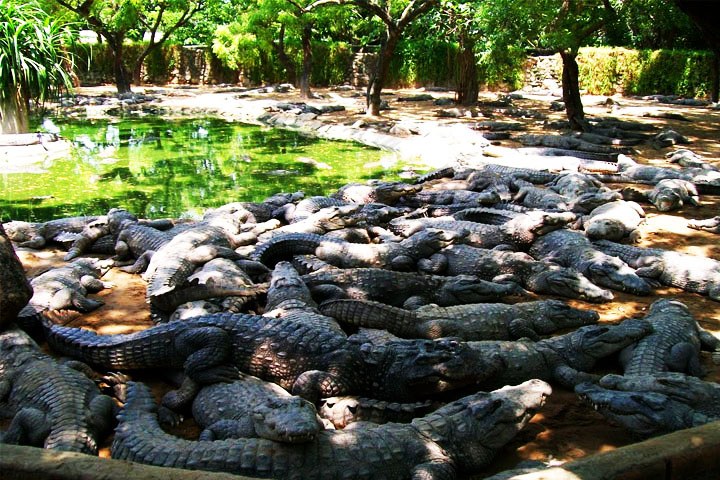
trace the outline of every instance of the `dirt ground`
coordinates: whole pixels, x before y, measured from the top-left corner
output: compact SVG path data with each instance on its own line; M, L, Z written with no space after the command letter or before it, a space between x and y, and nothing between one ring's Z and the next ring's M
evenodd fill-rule
M636 441L620 428L610 424L601 416L580 402L572 392L556 388L549 401L526 429L503 450L497 459L485 473L489 474L514 466L519 460L531 459L551 463L559 463L613 449ZM583 100L589 117L608 116L651 123L661 128L672 128L692 140L688 147L720 168L720 111L704 107L691 107L660 104L654 101L633 99L615 96L610 106L607 97L587 97ZM720 236L687 228L686 220L690 218L709 218L720 214L720 199L716 196L701 196L702 206L662 214L649 205L643 205L648 215L642 229L641 247L660 247L720 259ZM139 276L130 275L113 268L103 279L116 285L96 295L106 303L96 311L73 320L69 325L92 328L102 334L126 333L143 329L151 324L145 300L145 285ZM642 315L653 301L661 297L674 297L687 304L702 326L720 338L720 304L700 295L686 293L672 288L661 288L650 297L641 297L615 292L615 301L601 305L570 302L574 306L596 309L600 314L602 322L616 322L625 318ZM238 99L236 93L229 93L221 89L156 89L148 87L145 92L160 94L163 100L160 104L188 114L206 111L227 117L236 115L240 108L262 108L267 98L280 98L286 101L302 101L293 94L252 96ZM433 122L476 122L484 118L438 119L436 112L440 109L431 102L398 102L398 98L424 93L430 93L435 97L452 97L452 92L423 92L415 90L390 91L387 98L393 108L375 121L389 123L403 119ZM343 103L348 110L322 116L335 122L351 123L364 119L361 100L345 92L317 91L325 98L310 103ZM62 252L49 250L37 251L18 248L18 253L30 276L61 261ZM544 95L527 95L528 99L515 101L517 107L532 108L550 115L550 119L562 119L563 113L549 112L549 102L554 98ZM672 149L657 150L644 145L631 156L635 161L662 166L670 166L663 156ZM709 354L703 353L702 360L707 372L706 380L720 381L720 368L712 364ZM531 130L542 131L542 121L501 117L496 111L494 120L523 121ZM642 116L660 112L680 113L690 121L672 120ZM170 387L166 382L150 377L145 377L154 384L158 395ZM113 90L96 88L79 92L94 95ZM178 433L191 436L195 429L189 423ZM481 96L486 100L493 100L497 94L488 91ZM108 457L109 439L100 453ZM614 372L616 365L605 365L602 369ZM508 146L517 146L511 141L501 143ZM487 114L494 109L480 107Z

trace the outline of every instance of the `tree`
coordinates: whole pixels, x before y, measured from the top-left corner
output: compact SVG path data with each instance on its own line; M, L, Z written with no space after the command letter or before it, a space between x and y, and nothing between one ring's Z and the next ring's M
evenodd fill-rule
M716 0L712 1L704 0L674 0L678 7L689 16L698 27L707 43L714 55L713 68L713 81L711 95L711 100L718 103L720 96L720 26L717 21L720 10L720 3Z
M179 27L186 24L192 16L204 6L204 0L153 0L149 1L133 0L54 0L59 4L79 16L92 28L105 38L113 55L113 67L116 86L118 93L131 93L131 79L139 84L141 67L145 58L164 43ZM130 33L136 33L141 39L145 33L149 39L141 54L132 63L130 73L124 63L124 44Z
M60 91L72 88L72 81L67 66L72 64L72 59L63 48L64 41L70 37L67 27L54 20L35 3L31 1L21 3L10 0L0 0L0 133L22 133L28 131L30 100L43 101Z

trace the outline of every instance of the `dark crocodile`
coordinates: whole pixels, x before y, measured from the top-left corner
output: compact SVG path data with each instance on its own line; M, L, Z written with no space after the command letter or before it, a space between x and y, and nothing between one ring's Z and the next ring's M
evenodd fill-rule
M33 290L33 295L28 304L18 313L18 322L32 334L36 336L36 326L37 314L50 310L73 310L85 313L95 310L104 304L101 300L88 298L86 294L97 292L106 288L111 288L112 284L101 281L100 277L107 271L107 264L103 261L92 258L79 258L65 265L53 268L39 275L31 280L30 284Z
M601 190L586 192L576 197L572 197L559 194L547 188L539 188L527 182L515 182L519 188L518 192L514 195L512 201L520 204L526 207L548 210L570 211L577 213L588 213L595 208L603 204L613 201L621 199L622 195L618 192L610 190Z
M591 239L604 239L616 241L628 238L631 242L635 242L639 241L641 235L638 228L644 220L645 213L641 206L634 201L617 200L600 206L594 209L587 215L582 217L581 222L586 235Z
M154 326L139 332L123 335L99 335L86 330L47 324L48 342L56 353L71 356L101 367L115 369L183 368L188 378L199 384L235 380L239 371L276 383L287 390L314 401L322 397L352 394L371 396L375 398L403 401L413 401L422 396L474 383L502 367L497 357L479 356L464 344L451 339L399 341L377 346L359 340L353 341L326 328L288 317L274 318L254 315L222 313ZM164 400L172 408L172 395Z
M558 230L544 235L534 242L530 250L530 254L537 259L554 262L566 267L575 269L583 274L592 282L603 287L639 295L649 295L651 291L650 285L622 260L616 257L601 251L582 233L568 230Z
M627 346L641 339L652 332L652 327L648 322L638 319L630 319L615 325L594 325L584 326L570 333L534 342L528 340L508 341L478 341L465 343L482 355L500 356L506 366L495 376L480 384L483 388L493 388L497 385L511 385L533 378L557 382L567 388L572 388L579 383L596 380L597 376L590 372L599 361L618 352Z
M720 234L720 216L716 216L711 218L705 219L692 219L688 221L688 227L694 229L706 231L706 232Z
M627 347L621 352L620 359L625 375L653 375L660 372L676 371L697 376L704 374L700 365L700 349L720 353L720 340L701 327L683 302L669 299L661 299L652 303L644 319L652 325L653 332L636 343Z
M577 270L560 266L544 261L539 261L526 253L478 248L466 245L451 245L441 250L426 260L420 261L418 265L420 271L428 273L450 275L475 275L481 278L498 282L511 281L532 292L556 295L599 303L612 300L612 293L595 285Z
M521 168L503 165L488 163L479 168L473 169L468 169L461 173L456 174L456 178L460 178L464 175L499 175L505 177L510 177L514 179L521 179L536 184L545 184L554 180L559 174L545 170L528 168Z
M339 429L360 421L380 424L392 422L397 423L409 423L415 418L426 415L435 409L434 401L426 400L409 403L390 402L386 401L354 396L343 396L341 397L331 397L323 399L319 402L318 413L322 419L330 422L334 427Z
M427 228L432 228L455 231L460 233L465 232L462 242L476 247L491 248L501 245L509 246L515 249L527 249L536 238L566 225L568 220L568 216L548 214L544 212L527 212L526 214L515 217L499 225L490 225L467 221L456 220L451 217L421 218L409 220L397 219L390 222L389 229L394 232L406 237L420 230Z
M512 284L500 284L483 280L475 276L461 275L452 277L393 271L374 268L358 268L348 269L326 268L304 275L303 279L310 289L315 299L321 301L330 299L349 298L380 301L391 305L409 308L431 303L443 306L494 301L518 292L517 286Z
M32 288L27 278L22 264L16 253L12 244L6 234L2 224L0 224L0 264L3 265L0 275L0 330L15 321L18 313L22 308L26 306L33 294Z
M415 208L430 204L435 205L446 205L462 203L476 206L483 205L491 205L502 200L500 196L496 191L483 191L479 192L471 190L448 190L438 189L436 190L424 190L418 193L405 197L402 202L402 205Z
M233 438L263 438L281 442L296 443L312 441L323 427L314 405L305 399L291 395L285 390L277 385L249 375L241 375L240 378L230 383L218 383L202 387L196 395L192 405L193 418L203 430L200 435L199 440L215 440Z
M4 443L36 446L57 450L97 454L99 443L112 428L114 403L111 398L102 394L94 382L78 369L72 368L72 363L62 364L42 352L37 344L22 331L12 326L0 331L0 417L13 418L8 430L0 435L0 442Z
M637 270L638 275L657 281L664 285L676 287L687 291L709 296L713 300L720 301L720 261L704 257L656 248L643 248L626 245L604 240L594 242L595 247L606 254L615 256Z
M522 384L487 393L482 392L462 398L408 424L391 423L380 425L361 423L350 429L322 431L313 443L289 444L260 439L237 439L208 442L184 440L165 433L158 425L155 402L148 388L142 384L130 383L128 391L128 399L120 415L111 451L113 457L143 463L192 469L224 471L239 474L284 479L328 479L423 478L452 479L477 472L489 464L497 451L517 434L543 404L551 389L544 381L532 380Z
M720 384L704 380L678 372L663 372L652 375L622 376L613 374L604 376L597 384L585 383L578 385L575 390L579 397L592 406L598 412L612 422L621 426L639 437L655 436L720 420Z
M693 183L687 180L679 179L665 179L658 182L647 195L648 201L654 205L659 211L664 212L680 209L686 205L700 206L699 195L697 188Z
M282 234L257 246L254 253L254 258L266 265L273 266L278 260L289 260L295 255L312 254L333 265L343 268L370 267L377 268L388 268L396 270L414 270L418 260L429 256L458 239L459 235L453 232L446 232L439 230L426 230L417 233L402 241L373 244L359 244L349 242L336 238L312 234Z
M43 248L47 243L60 240L67 241L68 235L72 236L77 235L90 223L97 220L99 216L81 216L77 217L69 217L52 220L45 222L37 223L18 221L11 221L3 224L5 230L8 237L22 247L37 249Z
M304 220L313 214L324 208L330 207L348 205L343 201L335 198L324 196L313 196L311 197L302 199L297 204L289 203L274 212L274 216L284 218L287 223L295 223Z
M595 311L575 309L558 300L550 300L512 304L491 303L479 304L469 304L446 307L429 305L410 311L378 302L359 300L335 300L326 302L321 307L322 312L342 322L369 328L384 329L395 335L405 338L427 338L432 339L450 336L470 341L479 340L510 340L527 337L538 341L539 336L553 333L559 329L575 328L597 322L599 316Z
M345 185L331 196L348 203L362 204L373 203L380 203L388 205L395 205L403 196L414 194L422 190L422 186L398 182L371 181L366 184L352 183Z

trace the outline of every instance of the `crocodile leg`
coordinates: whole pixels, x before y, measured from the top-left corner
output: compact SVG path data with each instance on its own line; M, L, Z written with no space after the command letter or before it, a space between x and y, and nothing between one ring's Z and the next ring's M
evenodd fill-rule
M8 429L0 438L0 442L10 444L42 447L51 430L51 422L49 422L45 413L37 409L28 407L20 410L14 417Z
M232 353L232 341L227 332L220 328L214 327L202 327L185 331L179 334L175 341L176 350L186 358L184 365L185 373L196 382L203 384L234 380L238 375L237 368L230 364Z

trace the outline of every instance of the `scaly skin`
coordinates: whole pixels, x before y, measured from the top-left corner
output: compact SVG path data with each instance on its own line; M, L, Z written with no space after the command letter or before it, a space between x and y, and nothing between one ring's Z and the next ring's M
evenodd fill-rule
M242 375L232 383L217 383L202 387L198 392L192 404L193 417L203 430L200 435L200 440L215 440L231 438L263 438L280 442L299 443L313 440L323 427L314 405L305 399L290 395L287 391L276 385L248 375Z
M698 189L692 182L681 179L665 179L658 182L647 195L648 200L661 212L665 212L673 210L678 210L687 204L695 206L700 206Z
M353 226L359 223L360 219L354 215L362 209L362 205L350 204L335 206L323 208L312 214L302 220L270 230L258 235L258 241L262 242L266 242L279 235L294 233L305 233L322 235L330 231Z
M224 471L238 474L286 479L366 479L385 478L392 479L415 478L449 480L477 472L491 461L496 451L512 439L542 405L551 391L547 384L537 379L514 387L508 387L489 393L478 393L453 402L424 417L413 420L410 424L359 424L351 429L322 431L314 442L298 444L285 444L262 439L240 439L209 442L184 440L164 433L157 422L154 399L145 385L130 383L128 391L128 399L121 414L111 450L112 457L150 464L204 470Z
M396 306L410 307L433 303L443 306L494 301L517 292L517 286L512 284L501 284L485 281L474 276L462 275L450 277L391 271L386 269L368 268L341 269L335 268L326 268L303 276L304 280L316 299L350 298L380 301Z
M427 205L446 205L463 203L475 206L495 204L501 200L500 195L495 191L490 190L481 192L469 190L443 190L437 189L431 190L423 191L407 197L403 200L402 204L408 206L417 208Z
M467 342L469 346L484 355L499 355L507 366L500 374L483 383L483 387L492 388L498 385L515 384L533 377L549 381L556 381L566 387L571 388L580 383L595 380L595 376L588 373L599 360L615 353L646 336L652 331L651 325L644 320L630 319L616 325L607 326L593 325L582 327L573 332L535 342L527 341L489 341Z
M526 182L521 182L519 191L513 198L513 202L518 203L526 207L552 210L569 211L577 213L588 213L598 206L613 201L618 200L622 198L620 192L610 191L602 191L588 192L576 197L570 197L559 194L549 189L541 188L536 187Z
M422 190L422 186L416 185L412 185L400 182L377 182L365 184L352 183L345 185L338 190L332 197L348 203L362 204L375 203L380 203L388 205L395 205L402 197L416 193Z
M640 205L632 201L617 200L600 206L594 209L586 216L582 218L583 227L588 238L593 239L604 239L616 241L629 237L632 242L637 242L640 236L638 228L646 214Z
M444 307L429 305L410 311L377 302L358 300L335 300L324 303L320 308L323 312L343 322L367 328L384 329L395 335L405 338L425 338L432 339L450 336L460 338L467 341L488 340L511 340L526 337L538 340L540 335L550 334L559 329L578 327L597 322L599 316L597 312L572 308L562 302L555 300L519 303L513 305L496 303L472 304Z
M66 364L59 364L52 358L41 352L37 344L19 329L10 327L0 333L0 417L13 418L8 430L0 436L0 442L43 447L49 449L97 454L98 444L110 430L113 423L113 402L111 398L101 394L96 384L84 374Z
M140 332L123 335L99 335L83 329L46 325L48 342L57 353L81 359L89 363L111 369L183 368L188 378L200 384L235 380L239 371L276 383L287 390L314 401L322 397L352 394L402 401L467 385L493 374L502 366L497 357L478 355L464 344L451 339L429 340L404 340L376 346L361 341L351 341L345 336L294 317L274 318L252 315L222 313L154 326Z
M18 221L11 221L3 224L5 230L9 239L23 247L37 249L42 249L49 241L56 241L64 234L71 234L77 235L90 223L100 218L96 216L81 216L79 217L72 217L62 218L40 223L34 223Z
M557 176L553 181L548 183L546 186L558 194L570 197L577 197L585 193L597 191L604 187L602 183L591 176L586 174L573 172Z
M319 402L318 413L324 420L328 421L336 428L340 429L358 421L371 422L377 424L390 423L409 423L415 418L425 415L435 409L433 402L429 400L407 403L391 402L355 396L344 396L340 397L331 397L323 399Z
M652 375L667 371L676 371L698 376L702 374L700 363L700 350L720 351L720 340L707 331L701 328L685 304L675 300L659 299L651 305L644 319L652 325L653 332L636 343L625 348L621 353L620 358L626 375Z
M525 253L502 251L479 248L461 244L446 247L426 260L420 261L418 265L420 271L434 274L455 275L471 274L491 281L513 281L529 291L585 300L598 303L610 301L613 297L612 293L597 286L576 270L537 260Z
M688 227L693 229L702 230L711 233L720 234L720 216L716 216L711 218L702 220L698 219L692 219L688 221Z
M664 285L676 287L687 291L709 296L713 300L720 301L720 261L704 257L656 248L640 248L608 241L597 241L593 243L597 249L609 255L617 257L632 267L637 269L638 275L655 280Z
M578 385L575 390L579 397L591 405L602 415L640 437L646 437L663 434L708 423L720 419L720 385L676 372L663 372L650 375L628 376L606 375L596 384L586 383Z
M562 266L576 269L597 285L638 295L648 295L651 291L650 285L622 260L597 250L590 240L581 233L568 230L557 230L541 237L534 243L529 252L534 258L557 263Z
M400 242L391 242L376 244L361 244L348 242L341 239L307 233L292 233L279 235L257 246L253 257L271 268L278 260L290 260L294 255L313 254L322 260L341 268L388 268L396 270L414 270L418 260L426 258L459 238L458 234L436 230L421 231Z

